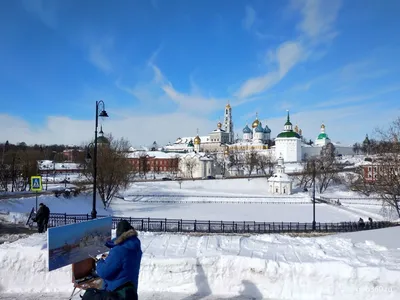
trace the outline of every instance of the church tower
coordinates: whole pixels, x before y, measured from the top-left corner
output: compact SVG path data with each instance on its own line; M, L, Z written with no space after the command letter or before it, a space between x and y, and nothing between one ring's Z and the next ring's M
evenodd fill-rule
M232 109L229 103L229 101L225 108L224 119L223 128L225 131L225 132L229 133L229 144L233 144L234 142L234 133L232 115Z

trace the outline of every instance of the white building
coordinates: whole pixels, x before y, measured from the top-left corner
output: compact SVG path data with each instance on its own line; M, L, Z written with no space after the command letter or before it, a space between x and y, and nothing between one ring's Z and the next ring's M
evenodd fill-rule
M215 167L213 158L203 153L197 153L193 152L180 156L179 167L180 176L184 178L205 178L208 176L215 176L216 169Z
M345 146L337 142L332 142L330 138L328 136L326 132L326 128L324 124L322 124L320 128L320 132L315 141L313 145L302 144L301 157L303 159L304 159L315 156L319 156L323 147L330 143L334 145L336 153L336 155L353 155L354 153L353 148L351 145L347 146Z
M293 126L290 120L289 112L287 112L287 120L284 126L284 130L279 134L275 140L275 158L279 154L287 162L297 162L301 161L301 150L302 152L301 143L301 137L298 132L293 131Z
M285 162L298 162L309 157L320 155L322 148L331 142L335 147L337 155L350 155L354 154L352 145L347 146L332 142L326 133L324 124L321 125L321 130L313 145L309 145L302 142L303 138L302 130L296 125L294 128L290 120L289 110L287 113L287 119L283 131L278 134L275 139L275 145L270 147L273 142L271 136L271 130L266 124L264 128L262 124L258 119L258 113L251 126L247 125L242 130L243 134L242 138L234 139L232 113L232 109L229 103L225 106L224 117L224 123L218 122L216 129L206 136L185 137L177 139L173 144L169 144L162 149L167 152L174 152L187 153L193 151L198 153L203 152L223 152L227 148L231 151L243 151L243 152L255 150L269 152L272 156L276 158L281 155Z
M279 157L277 161L277 164L275 168L275 172L268 180L269 189L269 193L274 194L285 194L289 195L292 194L292 179L285 173L285 169L283 157Z

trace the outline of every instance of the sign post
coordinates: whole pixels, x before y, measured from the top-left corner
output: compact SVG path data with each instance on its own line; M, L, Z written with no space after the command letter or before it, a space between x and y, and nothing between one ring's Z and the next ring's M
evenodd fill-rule
M42 191L42 180L41 176L31 176L31 182L30 186L31 190L32 191L36 192L36 213L38 209L38 192Z

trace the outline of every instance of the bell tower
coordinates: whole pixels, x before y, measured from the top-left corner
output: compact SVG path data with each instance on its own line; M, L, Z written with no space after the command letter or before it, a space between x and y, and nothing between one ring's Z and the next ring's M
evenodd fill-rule
M225 132L229 133L229 144L235 143L234 142L234 133L232 115L232 109L229 102L228 103L225 108L224 119L223 126L223 130L224 128Z

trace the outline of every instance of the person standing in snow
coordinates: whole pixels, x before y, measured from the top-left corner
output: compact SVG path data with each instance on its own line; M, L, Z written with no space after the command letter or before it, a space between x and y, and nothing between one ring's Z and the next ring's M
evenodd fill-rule
M40 202L38 211L36 212L36 216L34 219L34 220L37 224L39 233L43 233L45 229L45 226L47 230L47 224L49 216L50 211L42 202L41 204Z
M362 231L365 227L365 223L363 219L361 217L358 222L358 226Z
M44 216L44 221L43 225L44 229L44 232L46 232L48 228L48 224L50 216L50 211L49 207L43 204Z
M97 261L96 273L103 279L104 286L102 287L107 291L117 293L120 299L134 300L138 299L138 294L137 294L140 265L142 256L141 243L137 236L136 230L125 220L121 220L117 225L116 234L116 238L106 243L106 246L110 248L109 254Z

